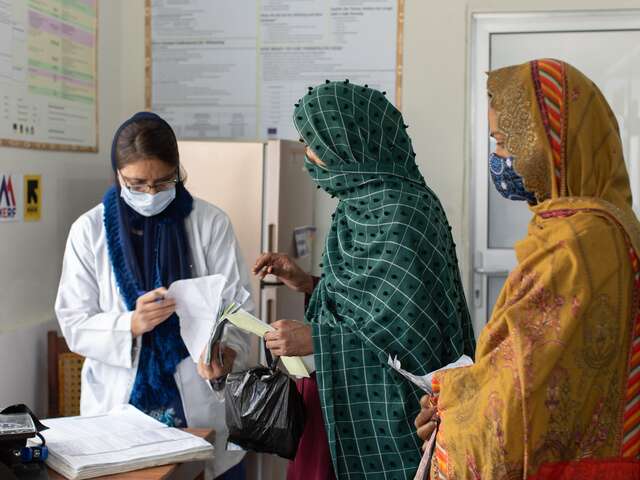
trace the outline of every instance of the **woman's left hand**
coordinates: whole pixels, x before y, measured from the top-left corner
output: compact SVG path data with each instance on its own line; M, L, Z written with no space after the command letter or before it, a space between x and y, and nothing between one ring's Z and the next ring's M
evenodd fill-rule
M216 343L213 350L211 364L206 364L204 361L204 350L202 353L199 360L197 368L198 374L203 378L207 380L215 380L231 372L236 356L235 350L225 346L223 352L222 366L219 361L219 352L220 344Z
M265 333L266 346L274 356L305 356L313 353L312 327L307 323L295 320L278 320L271 325L277 330Z

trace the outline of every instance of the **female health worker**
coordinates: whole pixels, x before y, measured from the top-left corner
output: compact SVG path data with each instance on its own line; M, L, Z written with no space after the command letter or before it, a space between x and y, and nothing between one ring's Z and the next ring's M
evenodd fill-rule
M244 369L250 343L242 333L229 331L225 338L222 366L216 362L210 365L193 363L180 336L174 301L165 298L166 288L175 280L222 273L227 279L222 301L244 301L244 309L254 308L249 295L249 277L228 217L217 207L191 196L184 186L175 134L167 122L151 112L140 112L122 124L114 136L111 157L116 183L106 191L103 202L78 218L70 229L55 308L62 331L71 350L86 357L82 371L81 415L103 414L118 404L129 403L151 416L171 426L213 428L216 432L216 456L207 469L208 476L221 476L227 479L244 478L243 451L225 451L227 433L223 403L211 391L201 377L216 378L228 372L232 365Z

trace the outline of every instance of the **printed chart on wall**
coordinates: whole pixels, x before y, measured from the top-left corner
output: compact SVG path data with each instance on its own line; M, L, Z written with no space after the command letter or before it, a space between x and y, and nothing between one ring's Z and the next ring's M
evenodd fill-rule
M224 0L146 0L147 55L147 107L165 117L181 139L298 139L291 120L294 103L312 86L329 80L348 80L386 91L391 101L399 104L401 91L403 18L404 0L235 0L231 2Z
M0 145L44 149L97 151L97 86L96 69L97 0L0 0Z

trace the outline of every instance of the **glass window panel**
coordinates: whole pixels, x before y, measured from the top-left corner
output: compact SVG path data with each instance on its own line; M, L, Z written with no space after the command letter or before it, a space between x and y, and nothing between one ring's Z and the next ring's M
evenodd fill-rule
M487 321L490 319L496 302L499 295L506 280L507 276L489 276L487 284L487 303L486 301L487 309Z

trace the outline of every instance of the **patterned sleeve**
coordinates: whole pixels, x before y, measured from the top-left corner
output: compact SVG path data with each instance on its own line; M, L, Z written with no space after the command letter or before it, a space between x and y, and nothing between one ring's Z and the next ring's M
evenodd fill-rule
M313 292L305 294L305 312L308 307L310 302ZM313 282L313 290L316 288L320 280L320 278L316 276L312 276Z

